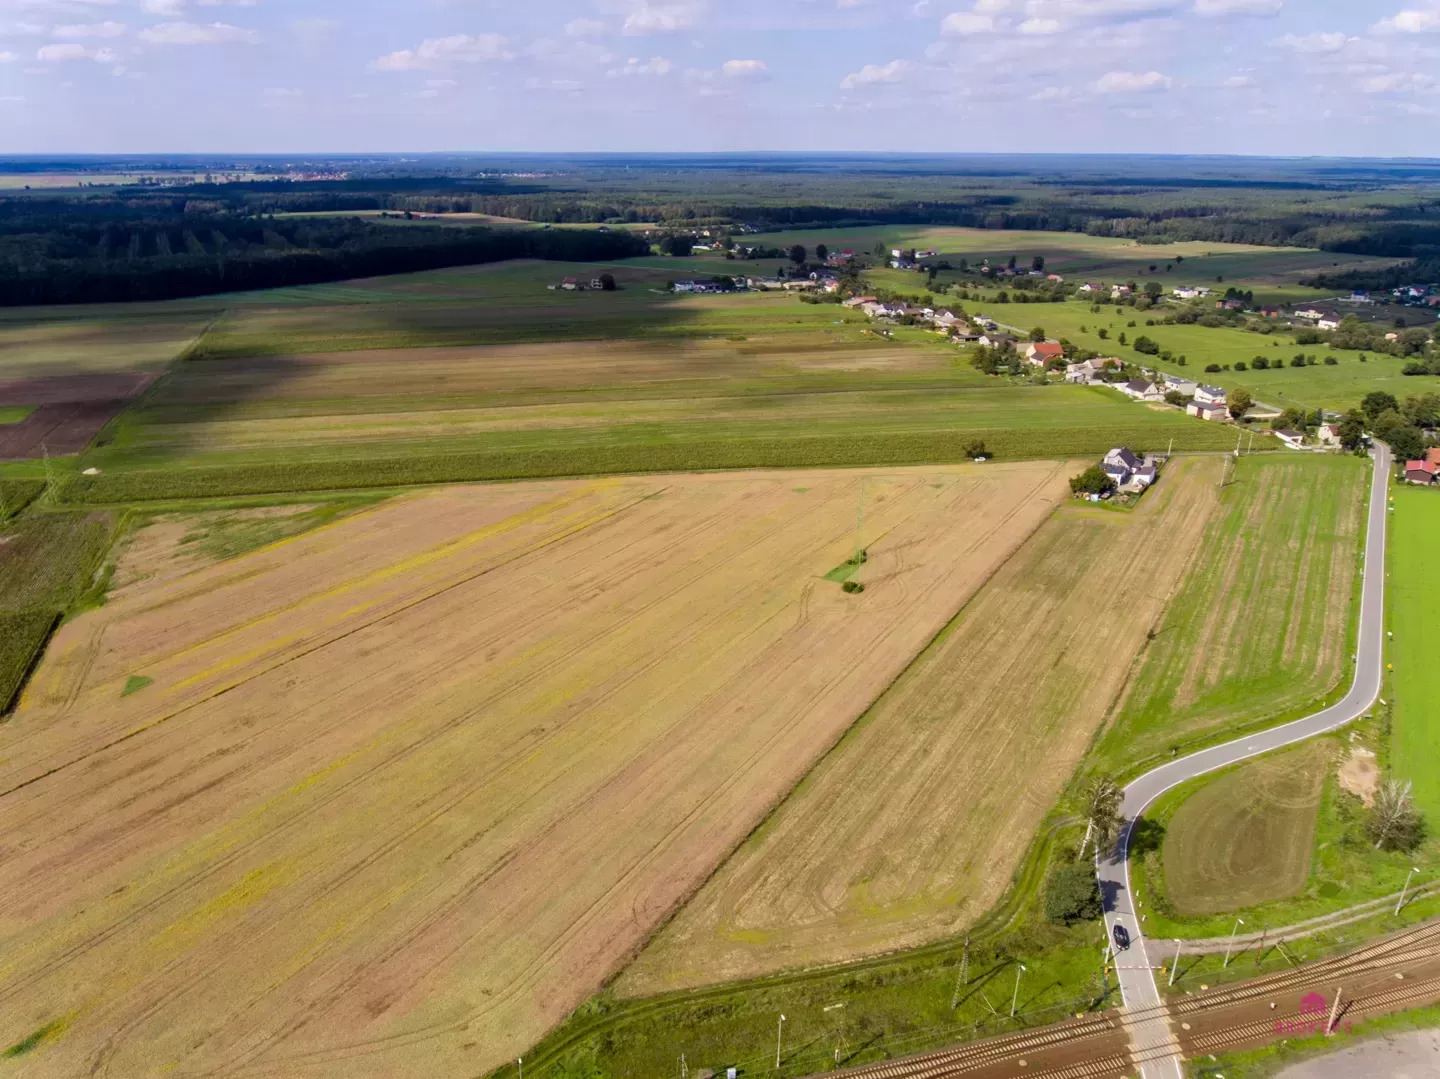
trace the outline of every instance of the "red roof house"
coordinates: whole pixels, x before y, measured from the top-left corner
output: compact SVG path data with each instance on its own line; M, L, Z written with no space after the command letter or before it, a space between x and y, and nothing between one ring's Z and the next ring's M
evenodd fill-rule
M1408 461L1405 470L1406 482L1420 484L1435 484L1437 475L1437 465L1429 460Z
M1032 363L1042 366L1054 359L1063 359L1063 347L1057 342L1039 342L1028 345L1025 351L1027 359Z

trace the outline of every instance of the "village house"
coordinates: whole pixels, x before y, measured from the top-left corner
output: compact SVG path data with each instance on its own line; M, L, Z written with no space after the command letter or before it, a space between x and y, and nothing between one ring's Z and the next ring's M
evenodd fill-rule
M992 331L988 331L979 338L979 344L989 348L1015 347L1016 339L1011 335Z
M1201 384L1197 384L1194 391L1194 397L1197 402L1204 403L1225 403L1226 391L1222 388Z
M1222 421L1228 417L1228 411L1225 405L1219 402L1201 401L1198 397L1188 403L1185 410L1188 414L1205 420Z
M1291 429L1279 429L1273 432L1279 439L1289 447L1293 449L1299 449L1303 447L1305 438L1304 432Z
M1163 388L1168 391L1173 390L1187 397L1193 397L1198 387L1198 382L1177 375L1169 374L1164 374L1157 380L1163 382ZM1152 372L1145 372L1153 377Z
M1268 305L1260 307L1259 311L1262 317L1271 318L1276 318L1280 317L1281 311L1278 306Z
M1043 367L1053 360L1064 359L1063 347L1057 342L1032 342L1026 346L1024 353L1025 357L1030 363Z
M1318 430L1318 438L1321 445L1330 448L1340 448L1341 442L1338 423L1327 423L1320 426Z
M1117 387L1122 393L1136 400L1147 402L1162 402L1164 398L1164 391L1158 386L1148 380L1136 379L1124 383Z
M842 301L842 306L853 308L858 307L862 307L867 304L873 304L877 302L876 296L853 296Z
M1437 482L1437 472L1440 472L1436 464L1429 460L1416 460L1407 462L1405 469L1405 479L1407 483L1433 485Z
M935 324L948 330L953 327L962 320L952 312L945 309L933 313L930 317Z
M1142 460L1128 448L1118 447L1109 451L1101 461L1100 468L1119 486L1123 486L1129 482L1133 473L1142 466Z

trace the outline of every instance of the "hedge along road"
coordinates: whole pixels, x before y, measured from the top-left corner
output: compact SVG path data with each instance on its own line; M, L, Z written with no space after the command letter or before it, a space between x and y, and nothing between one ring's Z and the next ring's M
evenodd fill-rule
M1129 1023L1135 1057L1145 1079L1182 1079L1179 1049L1167 1022L1154 975L1164 960L1164 944L1158 947L1159 962L1154 962L1131 896L1128 855L1132 829L1147 807L1165 791L1196 777L1341 727L1363 714L1377 698L1382 681L1384 580L1390 452L1386 444L1375 444L1354 678L1350 691L1336 704L1310 716L1173 761L1138 778L1125 788L1121 814L1128 822L1112 857L1097 861L1097 871L1104 900L1107 934L1113 943L1117 926L1129 934L1129 948L1116 954L1115 962L1126 1011L1134 1017Z

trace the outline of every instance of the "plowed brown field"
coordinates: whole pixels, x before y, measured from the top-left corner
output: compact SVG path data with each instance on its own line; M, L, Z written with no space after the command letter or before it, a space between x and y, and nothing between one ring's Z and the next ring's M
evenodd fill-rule
M138 584L62 629L17 713L0 732L0 1047L27 1042L25 1076L473 1076L512 1058L589 995L745 836L1052 510L1075 466L1035 463L903 470L667 477L526 484L415 494L252 554L182 575ZM866 592L852 597L821 577L851 551L860 484L865 483Z
M1219 459L1173 461L1159 486L1131 515L1070 504L1056 513L984 587L949 628L628 969L617 985L622 994L639 995L918 945L964 928L993 905L1008 886L1027 845L1121 692L1132 663L1190 562L1218 501Z

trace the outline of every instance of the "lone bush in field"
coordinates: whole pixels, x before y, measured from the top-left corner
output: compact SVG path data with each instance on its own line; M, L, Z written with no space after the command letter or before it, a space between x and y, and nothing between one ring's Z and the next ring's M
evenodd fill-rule
M966 443L964 452L966 456L972 459L991 456L987 450L984 440L972 440Z
M1093 870L1086 864L1070 864L1054 870L1047 880L1044 907L1046 919L1054 924L1067 925L1097 919L1102 913L1101 896L1097 880Z
M842 585L842 589L845 593L856 594L863 592L864 586L859 582L852 580L847 580Z

